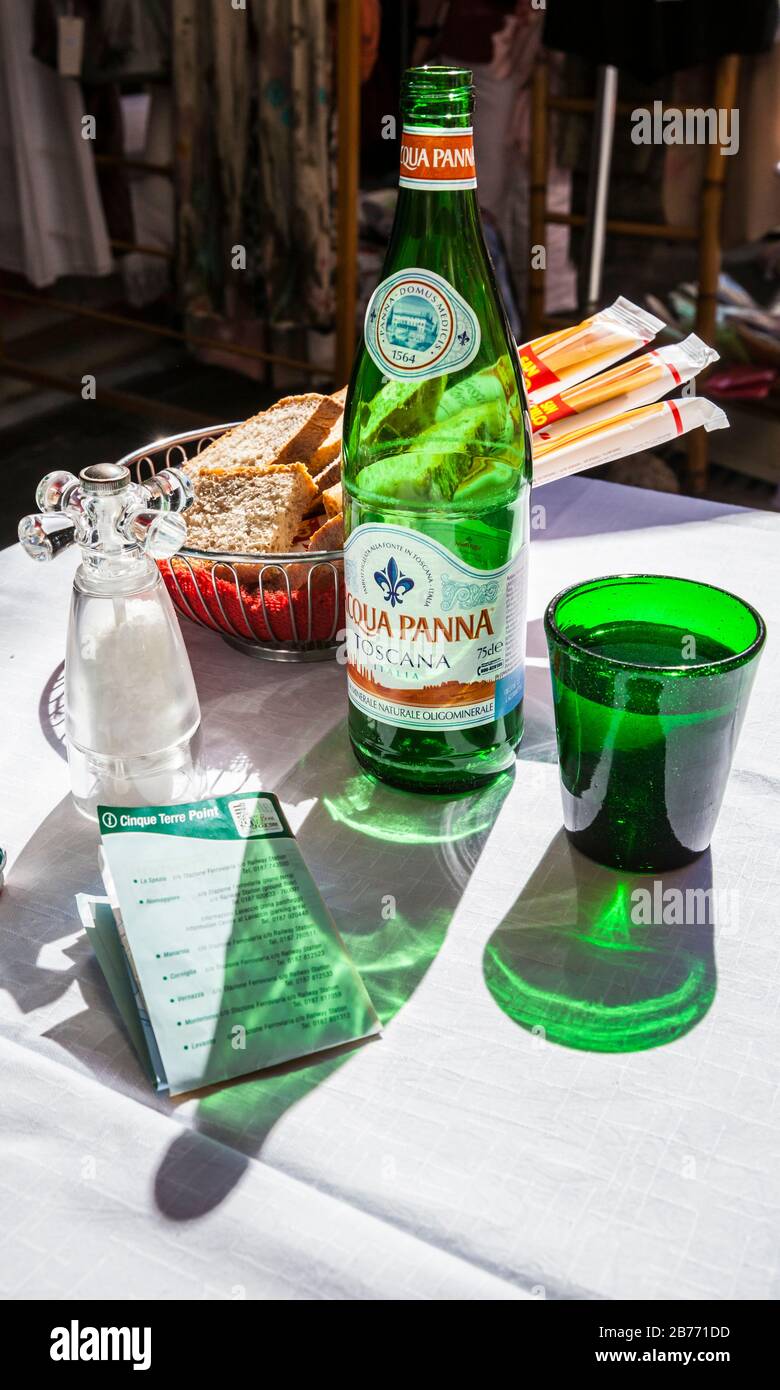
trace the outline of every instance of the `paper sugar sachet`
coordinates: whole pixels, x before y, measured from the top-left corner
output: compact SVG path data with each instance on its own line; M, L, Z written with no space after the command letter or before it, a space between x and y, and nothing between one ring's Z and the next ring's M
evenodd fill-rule
M185 804L142 808L98 807L103 872L112 913L104 901L81 897L78 904L99 962L151 1082L175 1095L378 1034L381 1027L371 1001L310 874L276 797L258 791Z
M577 325L550 333L517 347L530 405L538 404L568 388L601 372L649 343L665 325L663 321L621 296L610 306L589 317Z
M656 447L700 426L708 431L728 427L728 418L719 407L702 397L689 397L655 403L596 422L570 421L570 429L548 441L537 435L534 440L533 463L534 468L533 481L536 486Z
M540 403L528 405L535 447L540 440L558 439L577 425L591 424L659 400L669 392L687 383L717 360L719 354L692 333L682 342L656 349L623 362L577 385L568 388Z

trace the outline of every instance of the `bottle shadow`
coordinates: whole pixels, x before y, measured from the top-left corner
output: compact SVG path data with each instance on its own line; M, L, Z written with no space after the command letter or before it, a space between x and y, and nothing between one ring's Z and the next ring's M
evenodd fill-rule
M513 907L488 941L483 958L484 981L497 1004L513 1022L546 1041L592 1052L630 1052L666 1045L695 1027L709 1009L716 991L711 857L708 851L692 864L659 877L613 871L592 863L571 846L562 829L555 837Z
M409 1000L438 954L451 920L514 778L512 772L481 792L457 798L413 796L382 785L361 770L353 759L342 723L306 754L276 787L295 830L305 860L327 902L385 1028ZM21 1015L41 1018L42 1028L28 1043L43 1052L65 1051L110 1087L163 1113L190 1112L193 1096L175 1100L154 1093L116 1015L115 1005L78 919L76 892L103 893L97 864L95 827L77 813L68 795L54 808L19 854L0 900L0 981ZM333 1049L314 1058L280 1066L199 1095L190 1128L182 1130L163 1157L154 1180L155 1199L161 1214L174 1221L195 1219L208 1213L229 1195L280 1119L296 1104L361 1052L359 1046ZM61 1017L62 1001L75 987L84 1006ZM247 790L260 784L256 770L247 771ZM190 1125L190 1113L182 1113L182 1124Z
M481 792L457 798L409 795L383 785L360 769L352 757L343 723L305 754L275 790L286 808L306 862L335 919L343 939L385 1028L411 997L438 954L450 922L513 780L512 772ZM250 1159L260 1153L276 1123L294 1106L360 1051L347 1046L316 1058L274 1068L234 1084L213 1089L199 1100L192 1128L178 1136L164 1156L155 1178L155 1201L162 1215L173 1221L193 1220L216 1208L238 1182Z

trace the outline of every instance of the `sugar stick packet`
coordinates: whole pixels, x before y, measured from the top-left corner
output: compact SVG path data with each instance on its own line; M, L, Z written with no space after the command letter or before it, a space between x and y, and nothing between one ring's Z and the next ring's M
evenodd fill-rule
M612 368L529 407L532 428L535 438L546 440L558 438L574 426L573 416L579 416L579 424L590 424L656 401L673 389L686 383L718 359L718 353L692 333L682 342L650 351Z
M665 325L662 320L633 304L620 296L613 305L598 312L577 325L538 338L517 347L530 403L536 404L600 372L650 342Z
M729 423L724 411L701 396L654 403L601 421L574 424L570 430L553 440L546 441L537 436L534 442L534 482L536 486L655 447L700 426L708 431L727 427Z

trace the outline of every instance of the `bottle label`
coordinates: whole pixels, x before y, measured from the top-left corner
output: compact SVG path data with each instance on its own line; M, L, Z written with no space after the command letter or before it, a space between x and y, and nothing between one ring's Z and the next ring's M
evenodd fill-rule
M369 523L357 526L345 544L345 563L348 686L351 703L365 715L394 725L417 728L466 728L486 724L507 714L522 700L524 686L524 653L527 574L527 544L509 562L493 571L473 568L441 543L424 534L395 524Z
M428 190L455 190L472 189L477 187L472 128L448 129L436 127L419 127L404 125L402 134L399 183L401 187Z
M478 319L469 305L446 279L424 268L409 267L390 276L379 284L368 303L364 326L365 343L369 355L385 376L403 380L431 378L460 370L471 363L479 350L481 335Z

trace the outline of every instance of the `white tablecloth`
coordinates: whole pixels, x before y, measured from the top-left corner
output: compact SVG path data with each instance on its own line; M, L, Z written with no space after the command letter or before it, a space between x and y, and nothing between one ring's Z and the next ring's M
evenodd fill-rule
M184 624L203 709L206 752L219 790L261 785L280 794L307 859L387 1024L384 1039L339 1057L176 1104L149 1091L76 917L74 893L98 889L95 831L70 806L59 700L72 558L36 568L15 547L0 555L0 838L12 861L0 906L0 1295L7 1297L302 1298L765 1298L778 1295L778 765L776 652L769 636L707 867L716 888L734 890L739 916L693 942L685 927L664 946L671 979L677 949L707 955L718 982L712 1006L684 1036L651 1050L598 1053L566 1048L515 1024L485 984L484 965L492 943L573 928L592 889L609 891L609 877L570 852L560 831L561 815L541 614L549 596L572 581L613 571L666 571L727 585L758 605L771 627L780 618L777 576L778 517L570 478L538 492L547 523L534 534L531 567L527 728L512 787L449 803L372 786L360 773L346 744L343 666L259 663L229 649L216 636ZM560 958L561 992L572 959Z

